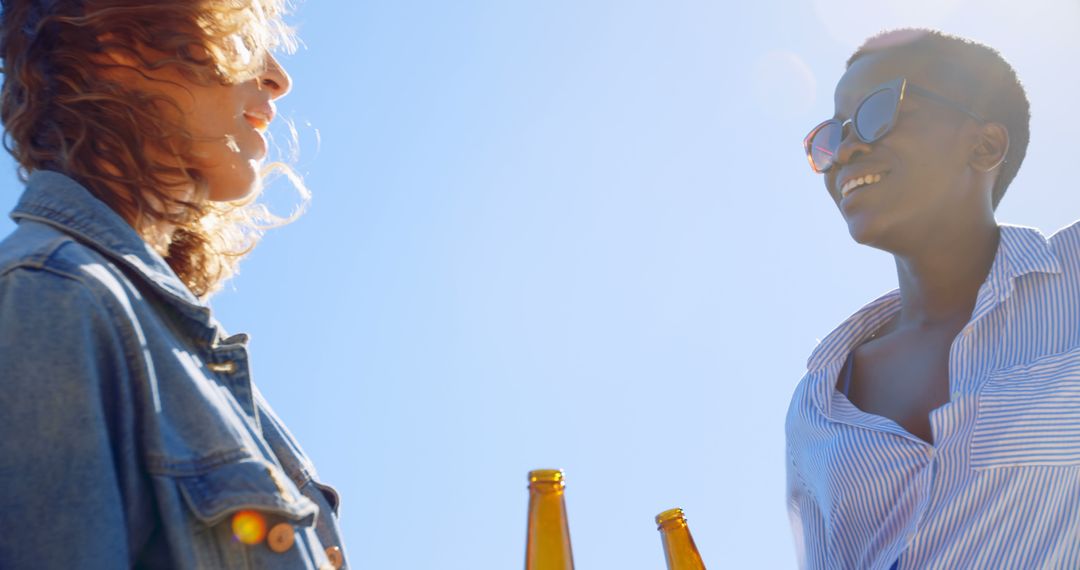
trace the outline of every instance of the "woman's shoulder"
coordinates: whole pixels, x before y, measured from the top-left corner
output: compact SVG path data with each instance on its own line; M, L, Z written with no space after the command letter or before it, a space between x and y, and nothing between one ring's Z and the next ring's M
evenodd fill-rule
M1047 240L1052 248L1059 253L1066 251L1074 252L1080 248L1080 220L1079 220L1054 232Z
M1065 278L1071 281L1080 280L1080 220L1056 231L1047 239L1047 243L1062 271Z
M128 297L128 288L123 285L124 278L119 270L107 258L94 248L82 243L69 234L48 224L24 220L6 237L0 242L0 294L19 292L20 296L29 295L39 302L47 301L47 297L59 295L81 297L87 296L98 301L115 300ZM83 304L82 308L89 311L94 307Z

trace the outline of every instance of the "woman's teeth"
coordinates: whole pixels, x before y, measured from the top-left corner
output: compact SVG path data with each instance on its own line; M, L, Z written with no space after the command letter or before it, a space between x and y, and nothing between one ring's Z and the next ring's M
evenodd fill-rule
M874 174L872 175L868 175L850 180L842 187L841 191L842 197L846 197L850 193L857 188L862 186L879 182L882 178L882 174Z

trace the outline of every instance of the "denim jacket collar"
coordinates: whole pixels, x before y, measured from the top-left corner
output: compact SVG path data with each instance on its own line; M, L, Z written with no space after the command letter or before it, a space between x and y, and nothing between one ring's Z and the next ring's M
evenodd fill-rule
M195 297L163 258L147 244L121 216L95 197L83 186L68 176L54 171L38 170L29 175L24 192L10 216L14 221L31 220L50 225L71 236L131 270L185 313L205 323L209 321L209 310L204 302Z

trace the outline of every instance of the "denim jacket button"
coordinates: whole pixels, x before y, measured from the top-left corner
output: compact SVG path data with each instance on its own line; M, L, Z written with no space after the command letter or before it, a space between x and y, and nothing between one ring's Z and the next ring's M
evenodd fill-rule
M344 562L340 547L336 546L332 546L325 549L326 555L332 566L333 570L339 570L342 566Z
M208 363L208 368L213 371L218 373L231 374L236 371L236 363L232 361L220 363Z
M283 553L289 550L293 546L295 539L295 535L294 530L291 524L282 522L272 527L268 534L266 539L268 547L273 551L277 553Z

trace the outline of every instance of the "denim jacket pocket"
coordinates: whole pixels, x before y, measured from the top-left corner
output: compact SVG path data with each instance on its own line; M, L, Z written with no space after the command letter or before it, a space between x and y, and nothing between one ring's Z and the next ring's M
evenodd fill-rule
M1080 348L1039 358L1032 362L993 372L979 393L977 414L970 446L971 468L978 469L1035 466L1080 467Z
M170 477L176 484L190 513L189 530L192 541L192 553L196 568L251 569L314 569L327 567L326 555L314 529L319 507L299 491L277 467L257 458L221 464L197 474ZM243 542L234 530L235 516L247 510L262 528Z
M239 510L252 509L270 513L297 523L310 522L317 512L317 506L291 486L277 468L259 460L250 459L242 461L223 464L200 474L175 478L187 503L196 517L204 523L213 524L225 516Z

